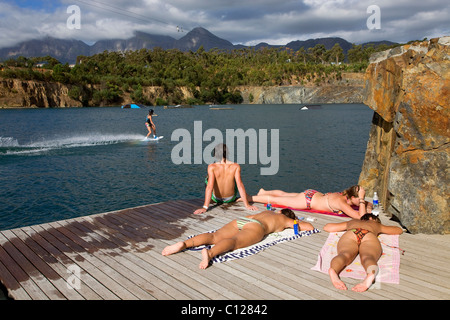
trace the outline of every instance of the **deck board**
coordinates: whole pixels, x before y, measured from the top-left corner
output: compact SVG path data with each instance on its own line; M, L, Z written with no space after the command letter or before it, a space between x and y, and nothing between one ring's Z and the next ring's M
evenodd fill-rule
M324 299L355 300L386 299L450 299L450 279L447 269L450 259L450 235L404 234L400 236L400 247L407 251L401 256L400 273L400 284L381 284L362 294L336 290L331 284L327 275L311 270L328 235L324 232L279 244L260 253L246 258L223 263L217 263L205 270L199 270L200 255L199 251L187 251L167 257L160 255L165 246L193 235L219 228L231 220L249 213L241 203L217 206L202 215L194 215L193 211L202 205L202 199L171 201L20 228L0 231L0 281L6 288L10 297L19 300L97 300L101 299L110 300L120 299L129 300L269 300ZM314 226L321 230L326 223L346 220L340 217L296 212L300 216L315 216ZM78 267L80 288L72 288L67 285L69 277L74 275L67 270L74 266ZM350 287L359 281L345 277L344 282ZM396 225L385 217L383 223Z

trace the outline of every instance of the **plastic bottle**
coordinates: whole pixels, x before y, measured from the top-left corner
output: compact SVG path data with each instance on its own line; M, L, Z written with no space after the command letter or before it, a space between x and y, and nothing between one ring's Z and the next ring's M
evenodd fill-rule
M268 195L267 199L267 203L266 208L267 210L271 210L272 208L272 206L270 202L270 198Z
M373 213L376 217L379 213L379 202L377 192L374 192L373 200L373 204L372 215Z
M294 230L294 234L297 235L299 234L298 225L297 219L294 219L294 224L293 226Z

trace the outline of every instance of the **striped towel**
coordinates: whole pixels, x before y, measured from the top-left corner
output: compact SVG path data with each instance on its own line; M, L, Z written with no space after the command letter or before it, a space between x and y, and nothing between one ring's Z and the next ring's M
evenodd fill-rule
M398 285L400 277L399 275L400 255L401 249L398 248L399 240L399 235L392 235L380 234L378 237L382 246L382 254L378 262L379 272L376 278L376 282L393 283ZM335 233L330 233L318 256L317 264L310 269L318 271L328 274L331 260L337 255L337 243L344 232L339 232ZM339 277L348 277L358 279L363 279L366 277L366 273L361 263L359 255L358 255L353 262L349 265L340 273Z
M320 232L317 228L309 231L302 231L297 235L295 235L293 229L285 229L285 231L268 234L264 239L257 243L248 247L242 248L219 255L211 259L211 263L216 262L218 263L246 257L256 254L276 244L288 241L307 236ZM209 244L208 246L201 246L187 249L190 250L201 250L204 248L212 248ZM188 239L193 237L191 235ZM214 230L208 232L214 232Z

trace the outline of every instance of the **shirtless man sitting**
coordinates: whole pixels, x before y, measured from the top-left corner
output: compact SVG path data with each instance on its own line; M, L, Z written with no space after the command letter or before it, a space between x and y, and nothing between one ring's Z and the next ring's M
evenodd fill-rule
M225 144L220 144L215 147L214 153L214 157L221 161L217 163L213 163L208 166L208 170L207 185L205 191L205 200L202 208L195 210L194 214L200 214L207 211L211 200L219 204L224 203L229 203L234 202L237 198L237 191L241 195L245 195L242 198L245 205L248 210L257 211L257 207L250 205L247 199L244 185L241 178L241 168L239 164L227 160L227 148Z

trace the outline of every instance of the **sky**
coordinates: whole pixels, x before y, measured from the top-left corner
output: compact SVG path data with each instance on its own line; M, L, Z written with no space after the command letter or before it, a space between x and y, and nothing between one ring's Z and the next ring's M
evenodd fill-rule
M450 36L450 0L444 0L253 0L49 0L0 0L0 48L13 46L23 41L51 36L56 38L81 40L89 44L104 39L124 39L132 37L135 31L171 36L178 39L196 27L203 27L217 36L235 44L254 45L264 42L274 45L283 45L295 40L304 40L325 37L339 37L356 44L365 42L387 40L402 43L414 40L444 36Z

